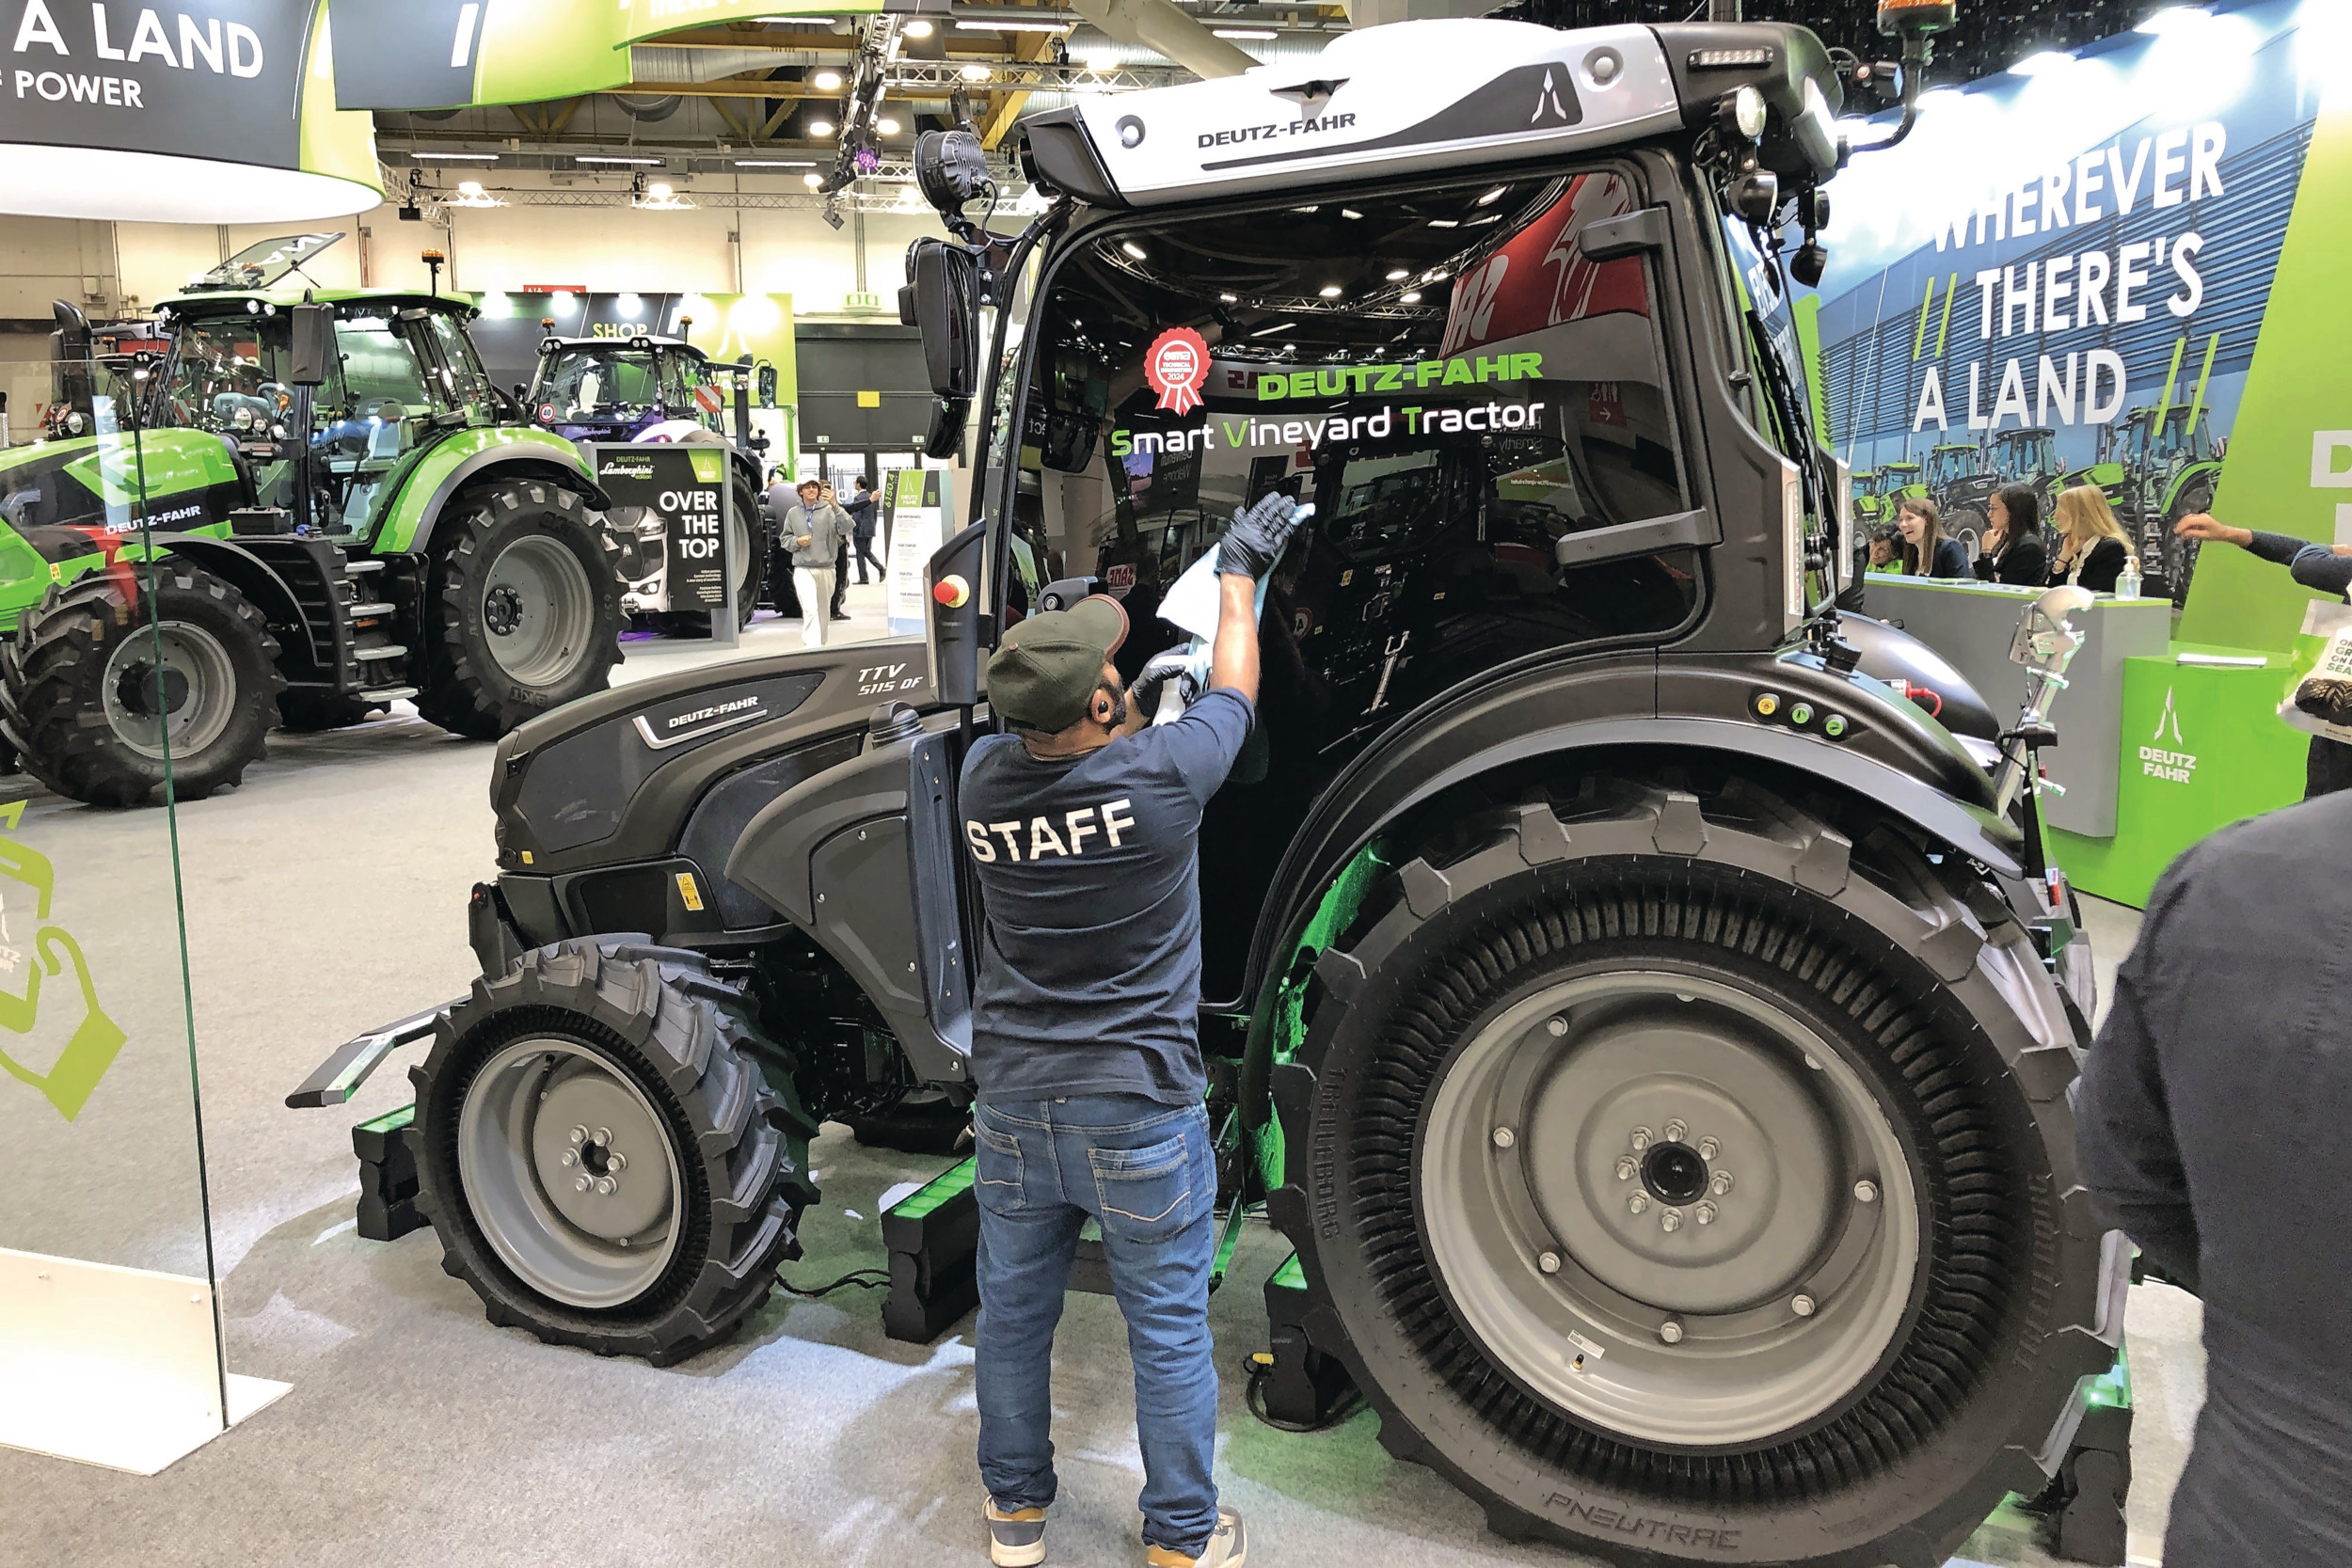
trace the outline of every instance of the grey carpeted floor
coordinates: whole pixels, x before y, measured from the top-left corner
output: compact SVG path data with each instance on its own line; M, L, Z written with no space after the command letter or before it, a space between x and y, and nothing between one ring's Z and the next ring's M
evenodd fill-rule
M429 1230L383 1246L353 1234L351 1123L406 1101L405 1081L389 1068L342 1111L289 1112L281 1097L330 1046L360 1029L460 992L475 972L462 920L467 889L490 871L487 749L401 716L326 736L280 736L243 787L179 813L212 1210L230 1369L293 1384L278 1404L151 1480L0 1449L0 1563L11 1565L252 1564L256 1568L502 1565L981 1563L967 1323L929 1349L884 1340L873 1294L850 1291L819 1303L776 1298L728 1346L670 1370L548 1347L485 1323L470 1291L442 1273ZM99 812L35 795L13 835L55 863L53 923L71 928L87 954L98 1002L132 1039L76 1123L13 1082L0 1079L0 1245L195 1274L203 1269L165 814ZM1563 1552L1505 1544L1433 1473L1389 1460L1365 1416L1311 1437L1277 1433L1247 1414L1232 1367L1264 1337L1258 1288L1286 1249L1261 1227L1248 1234L1212 1312L1224 1369L1219 1481L1252 1525L1253 1561L1306 1565L1578 1561ZM1064 1498L1051 1529L1055 1561L1136 1562L1134 1497L1140 1478L1123 1331L1107 1299L1072 1296L1056 1370ZM2143 1288L2133 1302L2138 1480L2132 1503L2135 1557L2151 1560L2202 1384L2193 1301ZM826 1197L806 1224L809 1258L787 1272L808 1283L882 1260L877 1199L941 1163L860 1148L833 1127L815 1150ZM0 990L22 994L13 955L32 947L34 893L0 876ZM1995 1518L1967 1549L1986 1562L2042 1564L2019 1520ZM23 1060L40 1070L80 1012L54 990ZM2098 907L2091 921L2109 972L2136 924L2128 911ZM694 656L677 647L637 644L629 674ZM859 635L879 631L879 590L851 591ZM754 643L779 646L791 631L763 622Z

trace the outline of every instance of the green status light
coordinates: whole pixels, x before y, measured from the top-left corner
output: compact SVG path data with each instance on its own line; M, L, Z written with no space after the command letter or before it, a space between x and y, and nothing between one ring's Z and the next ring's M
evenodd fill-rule
M1841 737L1848 730L1848 721L1841 716L1833 714L1826 718L1823 724L1823 733L1833 740Z
M1813 711L1807 704L1800 702L1792 705L1789 711L1789 720L1792 724L1802 726L1809 724L1813 716Z

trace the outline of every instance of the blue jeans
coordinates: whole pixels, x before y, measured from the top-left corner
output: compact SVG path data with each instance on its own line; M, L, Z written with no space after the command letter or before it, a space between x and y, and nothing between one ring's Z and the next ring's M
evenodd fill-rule
M1050 1436L1052 1345L1081 1227L1089 1215L1099 1220L1116 1297L1129 1331L1145 1483L1139 1499L1146 1543L1197 1557L1216 1527L1217 1496L1212 1474L1218 1387L1206 1308L1215 1242L1216 1173L1208 1119L1202 1106L1173 1107L1136 1096L1106 1096L977 1106L979 1312L976 1363L979 1467L988 1492L1004 1510L1049 1506L1057 1493Z

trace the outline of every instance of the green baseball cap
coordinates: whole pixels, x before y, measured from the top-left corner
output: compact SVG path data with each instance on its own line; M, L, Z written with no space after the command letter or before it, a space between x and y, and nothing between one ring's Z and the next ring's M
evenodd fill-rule
M1096 594L1068 610L1031 615L1009 627L987 668L988 700L994 710L1015 724L1049 734L1069 728L1085 717L1091 695L1103 681L1103 667L1126 638L1129 623L1123 607L1114 598Z

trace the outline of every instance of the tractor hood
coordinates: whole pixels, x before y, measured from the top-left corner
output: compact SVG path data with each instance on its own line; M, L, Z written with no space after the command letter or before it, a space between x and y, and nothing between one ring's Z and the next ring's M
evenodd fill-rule
M143 486L150 502L149 521L156 527L183 528L226 515L240 486L235 459L219 437L199 430L164 429L143 433L135 446L127 436L82 437L37 443L0 453L0 517L18 530L60 525L128 531L135 525L131 501Z
M547 873L670 854L715 798L724 794L723 811L740 823L808 770L854 754L878 706L898 702L924 710L937 706L922 640L905 638L729 659L615 687L528 721L499 742L491 792L501 872Z

